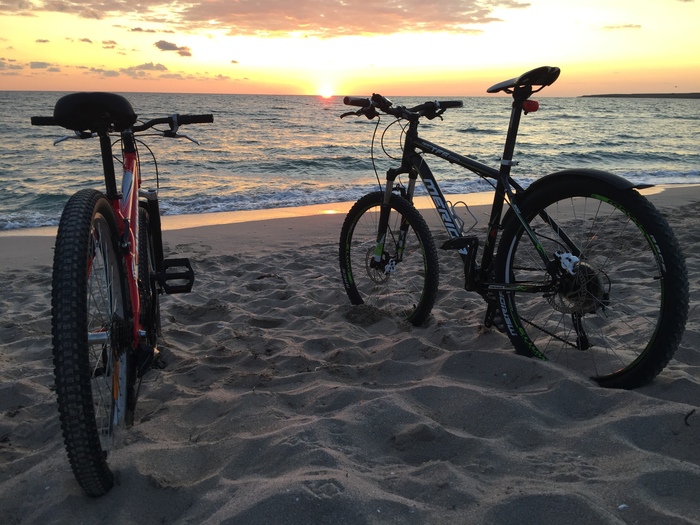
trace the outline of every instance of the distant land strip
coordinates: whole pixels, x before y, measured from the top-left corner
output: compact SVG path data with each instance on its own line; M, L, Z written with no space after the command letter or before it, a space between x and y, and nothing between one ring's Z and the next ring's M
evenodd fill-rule
M694 93L650 93L628 94L606 94L584 95L582 97L609 98L662 98L685 99L700 99L700 93L696 92Z

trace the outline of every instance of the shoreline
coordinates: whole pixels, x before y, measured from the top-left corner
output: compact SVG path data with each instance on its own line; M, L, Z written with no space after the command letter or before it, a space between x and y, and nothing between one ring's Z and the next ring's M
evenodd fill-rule
M300 242L307 237L318 241L321 237L327 242L336 244L346 213L355 202L334 203L264 210L254 210L169 216L162 217L165 245L175 246L185 243L200 243L211 237L236 246L242 236L250 247L267 251L267 243L274 242L280 231L286 231ZM57 226L0 232L0 259L5 269L14 270L38 265L51 266ZM690 184L686 185L658 185L638 191L646 196L659 208L679 207L700 201L700 185ZM446 196L453 202L466 202L481 224L487 224L493 192L480 192L469 194ZM416 197L416 207L423 213L425 220L440 230L436 212L427 196Z
M163 231L170 231L201 227L303 217L326 215L345 215L356 201L342 201L338 202L255 210L245 210L177 215L165 215L161 217ZM660 184L637 191L646 196L655 196L654 201L661 199L662 205L667 204L670 199L683 199L686 193L679 190L686 188L700 188L700 184ZM0 239L6 238L56 236L57 226L17 229L0 231ZM445 195L452 202L465 202L470 206L490 205L493 198L493 191L486 191L477 193ZM428 196L420 196L415 199L415 205L417 209L423 210L433 208ZM668 195L662 197L663 192Z

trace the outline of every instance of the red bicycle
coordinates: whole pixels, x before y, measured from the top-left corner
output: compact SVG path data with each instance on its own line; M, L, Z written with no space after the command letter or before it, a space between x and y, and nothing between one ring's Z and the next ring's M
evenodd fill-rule
M72 469L79 484L91 496L102 496L114 485L114 476L108 465L108 453L115 447L118 430L132 425L141 379L158 357L157 340L160 333L159 295L191 292L195 275L188 259L164 259L157 186L147 190L142 188L137 134L152 129L162 137L194 139L178 132L181 125L213 122L213 115L173 115L137 124L137 116L128 100L119 95L108 93L74 93L60 98L55 105L53 117L31 117L32 125L57 125L74 131L75 135L58 139L55 144L69 138L99 138L106 189L104 193L95 189L80 190L68 200L60 220L54 254L52 285L52 337L55 380L63 437ZM121 187L117 186L115 159L122 165ZM121 157L113 156L113 146L121 144Z

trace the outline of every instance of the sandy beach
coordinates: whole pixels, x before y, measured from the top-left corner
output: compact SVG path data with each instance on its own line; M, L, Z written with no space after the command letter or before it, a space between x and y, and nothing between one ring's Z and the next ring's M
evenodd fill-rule
M486 306L478 296L464 292L457 258L441 252L441 293L429 322L421 329L349 304L339 277L337 244L346 205L207 216L166 218L164 235L168 254L191 257L197 276L193 293L162 298L164 368L152 370L143 381L135 423L109 460L119 484L99 500L85 496L72 475L62 441L53 385L49 322L53 236L46 230L0 235L0 518L6 524L319 524L700 524L700 264L700 186L651 190L650 199L665 213L685 250L691 289L691 310L683 342L671 363L652 384L633 391L606 390L566 368L516 355L505 335L479 332ZM485 208L474 206L482 225Z

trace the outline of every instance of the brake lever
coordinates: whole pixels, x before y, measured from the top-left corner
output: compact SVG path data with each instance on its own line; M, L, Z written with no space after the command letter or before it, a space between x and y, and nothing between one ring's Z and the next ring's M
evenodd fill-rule
M360 116L364 115L367 119L371 120L380 115L379 114L374 106L367 106L369 107L364 107L360 109L355 112L349 112L345 113L340 116L341 119L348 116Z
M199 141L198 140L193 138L186 134L176 134L176 137L179 138L184 138L198 145L198 146L201 145Z
M199 141L193 138L186 134L182 134L175 131L169 130L163 132L163 136L169 138L184 138L198 145L201 145Z
M74 131L74 135L70 135L64 136L54 140L53 145L55 146L64 141L69 140L75 139L79 140L93 138L97 136L97 133L92 133L85 131Z
M432 120L436 118L438 118L442 121L443 120L442 115L446 110L447 109L441 109L436 112L432 111L430 114L427 113L423 115L429 120Z

